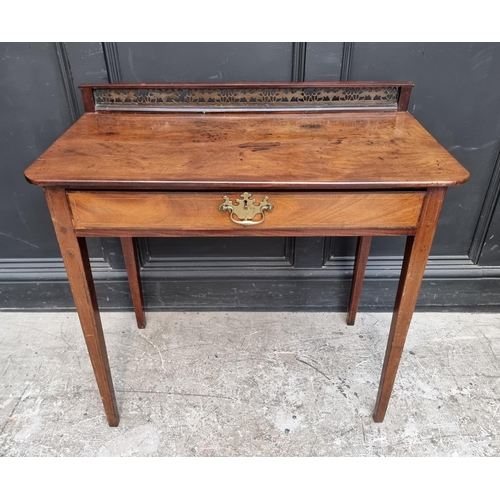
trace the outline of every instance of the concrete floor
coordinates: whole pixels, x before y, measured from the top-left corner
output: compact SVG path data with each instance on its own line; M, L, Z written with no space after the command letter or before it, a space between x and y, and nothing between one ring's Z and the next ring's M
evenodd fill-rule
M148 313L148 328L137 331L132 313L102 313L121 419L119 428L107 427L76 313L0 313L0 456L424 456L500 456L500 314L415 313L386 420L376 425L371 419L390 320L390 314L359 314L356 326L346 327L344 313Z

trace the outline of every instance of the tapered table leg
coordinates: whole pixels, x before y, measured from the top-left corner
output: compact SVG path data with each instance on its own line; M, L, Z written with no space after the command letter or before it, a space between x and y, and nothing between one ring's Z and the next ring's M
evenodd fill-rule
M71 215L65 191L63 188L46 188L45 193L63 259L89 354L109 425L117 426L119 422L119 417L103 332L101 322L90 265L85 238L77 237L73 228Z
M146 321L144 309L141 283L140 279L139 262L134 238L128 237L121 237L121 241L125 262L130 287L132 300L135 312L137 323L139 329L144 329L146 325Z
M347 321L347 325L354 325L360 299L363 281L366 269L372 238L371 236L363 236L358 238L357 248L351 290L350 298Z
M446 190L445 188L430 188L425 199L420 222L415 236L408 236L395 305L382 372L374 415L374 421L382 422L385 416L411 320L414 310L435 232Z

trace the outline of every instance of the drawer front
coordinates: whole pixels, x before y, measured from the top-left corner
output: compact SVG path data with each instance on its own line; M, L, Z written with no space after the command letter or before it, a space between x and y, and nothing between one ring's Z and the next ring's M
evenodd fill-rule
M251 195L238 193L202 192L99 192L69 191L68 196L76 230L87 230L112 229L138 231L176 231L201 233L205 231L234 232L300 231L318 233L346 229L408 229L417 227L425 192L299 192L289 193L277 192L265 193L255 192Z

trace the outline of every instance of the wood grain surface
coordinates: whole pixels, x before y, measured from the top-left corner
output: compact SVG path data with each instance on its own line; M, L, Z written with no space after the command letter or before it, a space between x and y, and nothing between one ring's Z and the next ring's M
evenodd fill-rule
M383 422L386 413L413 313L418 297L420 288L445 195L447 189L435 188L429 190L424 203L421 220L415 236L408 236L405 251L399 284L396 296L395 304L380 381L376 405L373 417L375 422Z
M122 249L130 287L131 297L136 317L137 325L139 329L144 329L146 326L146 319L145 314L142 288L140 274L140 268L136 242L134 238L124 237L121 240Z
M283 230L289 230L294 233L315 231L323 234L329 230L344 229L385 229L416 228L425 192L393 192L379 193L375 192L299 193L261 192L252 193L253 198L258 204L266 195L274 206L273 212L267 212L264 222L251 228L247 228L230 220L229 214L218 212L225 194L235 203L242 193L194 193L174 192L168 193L76 191L69 191L68 196L73 218L75 230L96 229L125 229L147 231L164 230L181 231L185 236L192 231L198 232L223 231L237 235L248 235L248 229L273 232ZM254 220L262 219L259 213Z
M372 236L363 236L358 238L357 248L351 288L346 325L354 325L361 295L363 281L367 264L372 240Z
M470 175L408 112L337 112L308 114L304 113L195 115L183 114L158 115L125 113L101 114L86 113L25 172L27 179L34 184L86 188L192 190L311 189L322 190L450 186L465 182Z
M45 193L47 202L51 215L56 235L64 262L79 318L99 390L108 421L110 426L117 426L119 422L119 415L101 321L85 238L78 238L73 230L71 215L64 189L60 188L46 188Z

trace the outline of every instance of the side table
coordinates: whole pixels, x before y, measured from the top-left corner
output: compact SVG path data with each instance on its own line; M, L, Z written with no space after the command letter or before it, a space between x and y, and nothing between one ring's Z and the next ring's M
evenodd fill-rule
M372 237L378 235L406 235L407 241L373 420L380 422L384 419L447 187L465 182L470 175L407 111L412 84L392 82L309 82L305 83L219 84L138 84L85 85L81 87L86 113L24 172L29 182L43 186L109 425L117 426L119 417L88 255L85 237L120 236L139 329L146 326L135 237L235 236L355 236L359 237L347 323L354 324Z

